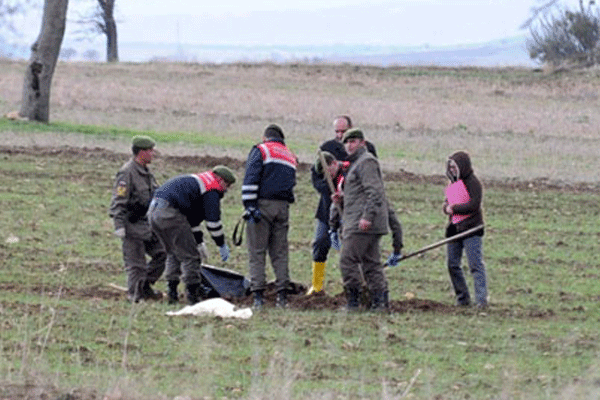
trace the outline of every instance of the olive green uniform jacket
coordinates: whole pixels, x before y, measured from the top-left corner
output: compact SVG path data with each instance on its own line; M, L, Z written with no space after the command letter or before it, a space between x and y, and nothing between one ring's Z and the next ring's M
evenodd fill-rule
M151 236L150 228L147 220L146 215L152 196L158 185L155 178L149 169L139 164L132 157L128 162L123 165L116 175L110 208L109 215L113 220L115 229L125 228L127 237L149 240Z

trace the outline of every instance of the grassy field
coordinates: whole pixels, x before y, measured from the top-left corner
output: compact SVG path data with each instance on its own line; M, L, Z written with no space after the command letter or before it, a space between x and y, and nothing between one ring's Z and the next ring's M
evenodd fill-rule
M192 399L575 399L600 397L598 254L598 198L596 117L598 78L594 71L557 76L536 75L529 71L493 70L377 69L292 66L105 65L67 64L58 67L51 126L0 121L0 262L0 399ZM329 136L331 116L348 111L373 133L385 167L386 188L404 226L406 252L442 239L445 219L440 211L444 182L440 177L446 155L461 147L473 152L476 172L484 179L486 230L484 252L489 277L490 309L455 309L442 247L387 270L394 313L345 315L332 309L293 307L284 313L271 308L247 321L201 317L166 317L165 312L179 308L162 303L130 304L107 283L125 284L120 248L107 213L113 174L127 158L129 137L138 132L150 133L159 140L162 155L152 166L160 183L173 175L201 170L225 160L242 177L244 156L268 122L279 122L288 130L290 146L308 163L319 142ZM292 207L290 245L292 279L306 284L310 283L310 244L317 198L305 166L298 171L297 203ZM1 105L7 111L18 108L22 63L2 63ZM223 219L228 238L242 210L238 185L223 200ZM217 261L217 249L212 245L213 264L246 273L247 258L244 248L234 248L228 264ZM335 254L328 263L325 302L342 292ZM392 111L394 104L402 104L402 119ZM182 94L186 78L193 94ZM387 255L391 245L388 236L382 241ZM552 116L554 123L540 123L543 115ZM572 115L588 116L573 122ZM395 118L403 125L394 131ZM435 111L446 103L446 113Z

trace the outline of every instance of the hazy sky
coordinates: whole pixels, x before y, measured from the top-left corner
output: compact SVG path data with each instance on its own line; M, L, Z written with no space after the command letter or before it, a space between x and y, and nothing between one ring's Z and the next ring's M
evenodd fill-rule
M527 19L533 6L541 4L546 0L404 0L386 1L370 0L225 0L209 1L187 0L168 1L162 0L116 0L119 42L144 41L170 43L261 45L308 45L363 44L405 46L418 46L425 45L438 46L477 43L528 34L519 26ZM41 18L33 15L26 24L29 34L24 38L25 42L34 40L38 33ZM72 22L83 1L70 3L66 40L77 27ZM562 4L577 8L578 0L563 0ZM87 0L87 4L95 4L93 0Z
M353 44L418 45L427 44L436 46L479 42L527 34L519 27L529 16L531 7L541 4L545 0L397 0L393 1L329 0L223 0L213 1L181 0L169 2L162 0L117 0L117 6L123 22L120 26L120 39L126 41L138 40L143 37L153 41L202 43L251 44L333 44L344 43ZM562 3L577 6L579 0L567 0Z

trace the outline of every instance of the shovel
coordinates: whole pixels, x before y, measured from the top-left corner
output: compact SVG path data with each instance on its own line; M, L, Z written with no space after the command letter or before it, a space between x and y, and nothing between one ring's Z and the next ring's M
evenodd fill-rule
M483 228L485 224L482 224L477 226L459 234L450 237L432 244L424 247L418 250L401 256L402 257L398 260L399 262L404 260L426 252L435 248L439 247L443 245L462 238L467 236ZM384 265L385 268L387 266L387 262Z

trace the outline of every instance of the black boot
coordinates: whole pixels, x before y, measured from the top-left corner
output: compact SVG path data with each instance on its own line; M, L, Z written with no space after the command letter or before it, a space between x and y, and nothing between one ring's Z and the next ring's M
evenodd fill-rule
M143 285L142 291L143 293L143 298L147 300L157 300L155 301L161 300L163 296L162 292L152 289L150 282L146 280Z
M264 305L263 292L264 291L254 291L253 294L254 299L252 308L256 311L258 311L262 309Z
M190 284L186 286L186 294L188 302L189 305L193 305L199 302L200 300L200 283L196 283L194 284Z
M288 306L287 298L287 294L285 290L284 290L277 292L276 305L277 308L286 309Z
M178 288L179 281L177 280L170 280L172 281L168 281L168 303L171 304L177 304L179 299L178 291L177 286Z
M379 291L377 292L373 292L371 295L372 302L371 305L371 311L378 312L386 312L388 308L388 307L386 299L386 293L383 291Z
M344 307L344 311L351 312L356 312L359 310L360 300L360 289L358 288L346 288L347 305Z

